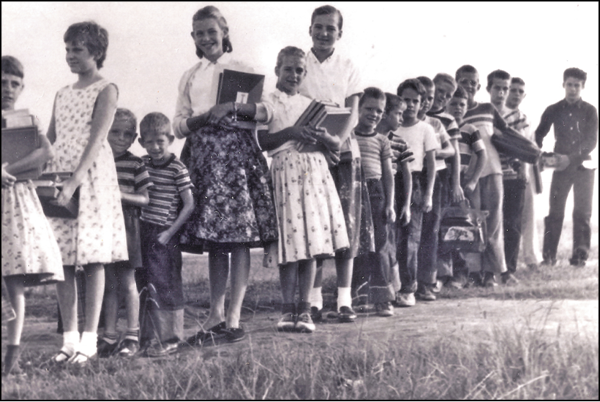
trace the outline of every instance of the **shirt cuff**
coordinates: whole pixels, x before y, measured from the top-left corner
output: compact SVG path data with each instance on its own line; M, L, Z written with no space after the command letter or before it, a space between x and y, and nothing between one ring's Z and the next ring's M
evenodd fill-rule
M184 137L186 137L192 132L187 125L187 119L182 119L179 124L178 127L178 132Z

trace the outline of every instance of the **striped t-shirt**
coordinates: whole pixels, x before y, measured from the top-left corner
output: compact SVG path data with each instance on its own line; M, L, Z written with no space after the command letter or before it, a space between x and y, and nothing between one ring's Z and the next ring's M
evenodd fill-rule
M445 130L452 140L454 139L459 140L461 135L460 133L459 126L454 117L443 109L438 110L440 111L430 111L426 113L427 116L434 117L441 121L444 126Z
M440 120L434 117L429 116L425 115L423 121L429 124L433 127L435 135L438 145L438 149L440 150L449 145L450 138L444 127ZM436 171L440 171L446 168L446 164L445 159L436 157L435 161Z
M375 132L371 134L361 134L355 131L354 132L360 150L361 162L365 178L366 179L382 179L382 164L384 160L392 157L390 143L389 139L384 135Z
M153 185L152 181L143 160L128 151L124 154L115 158L115 162L117 173L119 186L121 193L134 193L147 188Z
M466 172L474 169L475 162L476 158L471 157L476 153L485 148L485 146L477 129L472 125L464 122L460 127L460 132L461 136L458 142L460 154L461 169L461 173L466 173Z
M512 109L505 107L501 112L508 126L512 128L526 138L531 140L529 129L529 123L527 119L527 116L518 109ZM500 153L504 181L505 180L513 180L517 178L518 174L513 168L510 162L515 159Z
M178 215L181 202L180 193L193 187L186 167L173 153L170 158L162 165L154 165L151 160L147 155L142 158L153 182L154 186L149 189L149 195L150 201L148 206L142 208L141 220L161 226L169 226L173 224Z

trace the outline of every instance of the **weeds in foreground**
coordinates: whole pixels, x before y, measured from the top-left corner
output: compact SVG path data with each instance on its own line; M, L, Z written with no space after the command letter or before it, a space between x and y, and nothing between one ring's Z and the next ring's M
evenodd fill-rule
M2 399L9 399L354 399L598 399L598 341L584 336L568 337L557 333L550 335L540 326L531 324L516 328L498 328L484 337L472 335L469 339L452 336L411 340L395 337L385 341L370 340L361 335L347 344L321 344L308 340L290 345L275 336L268 345L258 345L249 340L245 348L234 351L218 348L193 349L166 360L133 359L125 360L114 358L97 361L83 369L62 368L46 371L35 367L37 362L26 368L28 379L22 380L11 378L2 380Z

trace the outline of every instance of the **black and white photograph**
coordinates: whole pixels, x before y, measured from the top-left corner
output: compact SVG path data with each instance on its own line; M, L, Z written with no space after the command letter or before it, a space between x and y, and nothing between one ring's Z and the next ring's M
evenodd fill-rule
M2 1L2 400L459 400L563 400L598 399L598 143L598 2L24 2Z

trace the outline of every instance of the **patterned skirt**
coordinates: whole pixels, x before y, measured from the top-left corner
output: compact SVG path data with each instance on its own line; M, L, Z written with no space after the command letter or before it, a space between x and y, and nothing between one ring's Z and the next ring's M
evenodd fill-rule
M331 172L336 185L344 213L350 246L350 248L342 253L340 257L347 258L354 258L359 255L375 251L374 227L371 212L371 208L368 190L363 174L361 162L360 158L355 158L351 161L347 162L341 162L337 165L331 168Z
M294 149L288 149L274 155L271 164L271 171L273 180L280 238L276 258L279 265L319 257L333 257L336 251L348 248L349 244L344 215L337 191L326 160L323 154L318 152L300 153Z
M271 177L267 163L250 130L211 125L202 128L188 137L181 154L181 160L188 168L192 182L196 205L193 213L182 229L180 243L182 251L197 253L217 248L223 251L242 245L249 247L264 247L278 238L277 218L274 204Z

